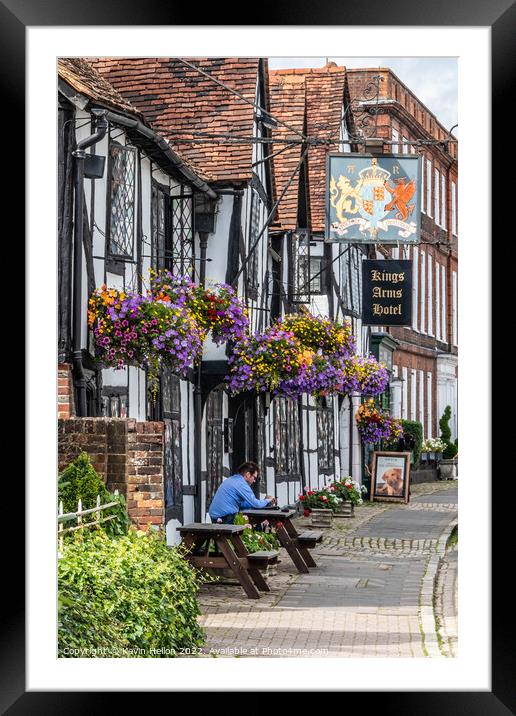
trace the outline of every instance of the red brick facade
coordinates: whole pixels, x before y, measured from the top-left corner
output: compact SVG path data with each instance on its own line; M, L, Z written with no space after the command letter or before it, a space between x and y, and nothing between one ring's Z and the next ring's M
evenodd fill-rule
M133 419L99 418L75 418L58 420L58 467L60 471L82 451L87 452L94 467L104 480L108 489L112 491L117 490L126 497L129 517L134 524L141 529L146 530L149 524L163 527L165 514L164 503L164 424L160 422L138 422Z
M403 413L423 423L425 435L439 436L437 356L442 353L457 357L458 254L457 205L458 189L457 146L455 142L446 143L450 133L420 101L390 70L374 68L348 70L347 75L350 99L359 99L365 96L367 86L375 75L381 75L379 92L380 112L377 117L377 136L386 140L384 151L388 153L419 153L422 158L421 243L416 247L394 249L391 254L413 260L413 275L415 286L413 293L413 327L386 329L401 344L392 357L401 379L404 367L408 371ZM407 144L435 139L440 144L424 145ZM414 376L416 380L415 396L411 386ZM431 404L429 412L429 392L431 392Z
M73 382L71 370L71 366L68 364L58 364L58 385L57 410L59 419L68 419L74 415Z

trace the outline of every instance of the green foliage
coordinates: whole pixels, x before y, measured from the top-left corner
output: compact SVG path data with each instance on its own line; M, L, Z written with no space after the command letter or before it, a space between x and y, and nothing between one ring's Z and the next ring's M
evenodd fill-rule
M451 438L451 431L449 427L449 421L451 417L451 406L447 405L445 409L443 414L439 421L439 425L441 432L441 440L446 443L449 443Z
M405 438L406 440L410 435L414 440L414 446L412 449L414 460L414 464L415 466L419 465L423 438L423 427L421 423L417 421L401 420Z
M244 544L250 553L264 550L268 551L275 550L279 550L280 544L275 532L271 531L259 530L248 527L241 535ZM233 523L239 525L249 525L247 517L240 512L235 515Z
M180 649L200 647L204 642L204 634L197 621L199 610L196 597L200 581L200 573L189 565L177 549L168 547L161 535L152 532L147 534L131 529L128 534L114 539L97 530L67 541L58 564L59 607L58 618L58 652L60 657L129 657L164 658L176 655Z
M451 406L447 405L439 422L439 426L441 431L441 439L447 445L443 451L443 459L452 459L458 454L458 438L455 442L451 442L451 431L449 426L449 422L451 417Z
M274 550L279 550L280 544L276 534L272 532L259 531L252 529L246 529L242 534L242 540L248 551L248 552L252 553L263 550L269 551Z
M99 526L108 534L112 536L127 533L129 522L124 495L112 495L107 489L101 477L95 470L87 453L81 452L63 471L58 478L58 500L63 502L64 513L77 511L77 505L80 498L82 502L82 509L95 508L98 494L102 505L111 502L119 503L115 506L101 512L102 517L113 515L115 519L103 523ZM84 522L94 520L98 513L83 518Z

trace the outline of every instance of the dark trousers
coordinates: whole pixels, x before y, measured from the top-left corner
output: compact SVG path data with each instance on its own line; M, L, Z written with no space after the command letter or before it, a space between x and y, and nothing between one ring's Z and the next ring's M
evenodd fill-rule
M212 523L217 523L220 518L222 525L223 524L233 524L234 519L236 515L236 513L232 513L234 514L227 515L222 517L217 519L210 516L212 520Z

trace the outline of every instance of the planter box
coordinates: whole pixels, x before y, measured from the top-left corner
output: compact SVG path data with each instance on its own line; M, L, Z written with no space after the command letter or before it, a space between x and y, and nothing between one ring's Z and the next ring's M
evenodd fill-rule
M339 518L350 518L355 516L354 511L354 504L348 501L344 501L338 505L334 513L334 517Z
M311 509L311 522L312 526L323 527L331 527L333 518L333 511L330 509Z
M457 459L452 459L448 460L444 459L439 462L439 475L441 480L457 479Z

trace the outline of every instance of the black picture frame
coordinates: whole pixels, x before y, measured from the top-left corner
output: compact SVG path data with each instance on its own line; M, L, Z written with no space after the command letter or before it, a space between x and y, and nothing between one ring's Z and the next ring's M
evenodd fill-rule
M19 238L24 229L24 208L21 188L24 184L24 163L23 122L25 103L25 30L27 26L119 25L121 18L124 25L196 25L199 7L148 0L145 4L126 0L123 5L97 0L76 4L62 0L5 0L0 5L0 26L2 30L0 73L2 80L4 112L11 138L17 136L17 141L4 141L4 154L14 175L7 187L9 212L17 218L16 233ZM281 4L262 3L256 24L268 25L427 26L478 26L491 28L492 48L492 99L495 119L507 118L507 104L514 88L514 32L516 25L516 6L509 0L463 3L458 0L438 0L432 3L388 2L344 3L320 2L315 5L288 0ZM492 637L492 691L403 692L374 692L367 695L368 707L374 699L386 714L436 715L504 716L514 712L514 640L511 633L513 600L506 578L507 562L503 531L512 506L509 500L495 500L493 506L496 516L492 524L494 598ZM9 546L4 552L4 571L9 587L3 591L11 605L4 612L0 697L0 712L14 715L38 713L66 714L99 713L120 705L120 693L25 692L25 601L23 529L17 516L16 539L9 539ZM507 147L501 145L505 134L500 120L500 131L494 131L491 137L479 137L479 141L492 143L492 172L500 186L509 166ZM214 4L203 7L202 25L228 25L242 23L241 13L234 13L235 23L229 23L220 6ZM149 705L145 693L132 693L132 706ZM346 704L363 704L364 694L347 693ZM493 359L506 357L504 341L499 341L493 351ZM16 492L19 505L23 504L23 483L18 473ZM17 266L24 265L23 243L20 239L16 257ZM493 336L501 327L501 312L497 317L493 312ZM503 281L494 284L499 299ZM7 510L5 517L15 519L13 510ZM4 535L13 534L4 524ZM22 336L16 348L25 343Z
M374 451L372 457L371 480L371 501L379 501L396 502L404 504L409 503L410 473L411 452L394 452Z

